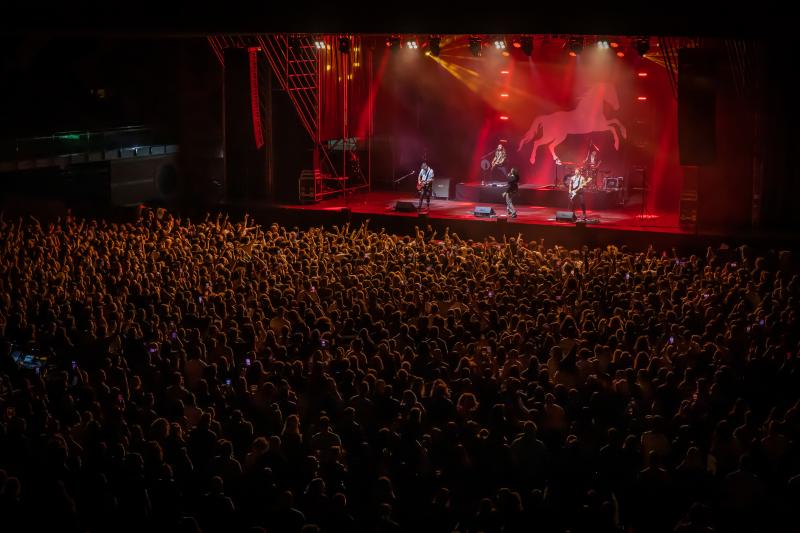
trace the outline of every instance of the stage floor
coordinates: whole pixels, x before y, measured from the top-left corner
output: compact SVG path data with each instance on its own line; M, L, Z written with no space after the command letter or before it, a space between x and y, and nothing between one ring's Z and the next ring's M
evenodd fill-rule
M680 227L677 213L647 211L643 216L640 202L630 202L627 206L611 209L595 210L587 209L587 218L597 222L589 224L592 228L631 231L658 232L678 234L690 234L695 233ZM352 213L418 218L418 212L398 212L393 209L397 201L407 201L418 205L418 197L401 192L371 192L356 195L346 198L338 197L312 204L300 205L279 205L282 209L306 211L339 211L344 208L349 208ZM506 218L505 204L491 204L439 199L432 199L429 211L423 207L422 213L427 214L430 219L445 219L479 221L490 223ZM557 210L566 210L566 206L561 208L517 204L517 219L508 219L515 224L562 226L574 226L573 222L556 222L555 215ZM476 205L484 205L494 207L497 217L474 217L473 212Z

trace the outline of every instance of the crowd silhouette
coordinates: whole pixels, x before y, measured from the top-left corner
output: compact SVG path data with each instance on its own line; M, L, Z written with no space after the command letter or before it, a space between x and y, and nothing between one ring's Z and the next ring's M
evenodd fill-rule
M0 530L13 531L521 532L629 532L798 531L800 496L800 361L800 283L787 254L710 250L703 256L616 247L574 250L518 237L478 242L425 228L410 236L391 235L362 225L299 230L210 216L200 223L147 209L127 223L69 218L43 224L32 218L0 222L0 409Z

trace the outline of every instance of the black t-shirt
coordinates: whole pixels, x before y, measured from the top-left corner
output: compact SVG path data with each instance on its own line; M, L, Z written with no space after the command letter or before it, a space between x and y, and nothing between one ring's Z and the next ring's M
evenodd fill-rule
M508 183L507 187L506 192L510 193L514 193L518 191L519 174L514 173L510 173L508 176Z

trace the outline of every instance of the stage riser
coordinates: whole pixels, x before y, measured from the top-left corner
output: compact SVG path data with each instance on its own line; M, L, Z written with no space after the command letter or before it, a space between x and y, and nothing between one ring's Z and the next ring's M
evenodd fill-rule
M522 186L514 199L515 205L530 205L567 208L569 204L569 199L567 191L547 188L535 188ZM506 188L459 183L456 187L456 200L468 202L506 204L502 194ZM594 210L612 209L620 205L620 192L614 191L586 191L585 200L587 209Z

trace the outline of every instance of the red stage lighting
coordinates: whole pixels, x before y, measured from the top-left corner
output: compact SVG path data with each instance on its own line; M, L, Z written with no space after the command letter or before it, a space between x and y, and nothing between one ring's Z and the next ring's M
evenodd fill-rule
M522 45L521 44L518 40L514 40L512 44L514 48L521 48Z
M621 58L625 56L625 54L624 52L620 50L621 51L616 52L616 55Z
M648 75L648 73L646 72L639 72L638 75L640 77L647 77Z
M577 55L577 53L573 51L570 51L569 54L569 56L574 57L578 56Z
M499 120L505 120L503 121L509 120L509 117L505 115L501 115L499 118L501 119Z
M509 71L507 70L501 70L500 73L504 75L510 74L509 73Z
M619 47L619 43L613 41L609 43L609 46L612 48L617 48Z
M640 101L646 101L647 99L647 97L645 96L641 96L637 97L637 100Z
M509 97L509 94L507 93L502 93L501 92L500 97L505 98Z

